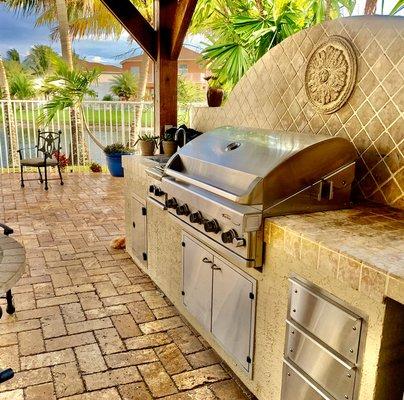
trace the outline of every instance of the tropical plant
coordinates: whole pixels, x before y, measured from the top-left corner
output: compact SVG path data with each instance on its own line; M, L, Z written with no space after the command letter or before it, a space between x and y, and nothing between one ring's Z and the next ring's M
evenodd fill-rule
M120 143L115 143L105 146L103 150L105 154L125 154L133 152L134 151L130 148Z
M136 139L135 146L138 142L142 141L145 142L154 142L156 145L157 146L158 141L160 137L155 135L151 133L145 133L139 135L137 141Z
M345 8L350 14L353 10L356 0L215 0L207 0L199 2L193 19L192 30L195 34L202 29L206 32L210 42L203 52L203 59L210 71L229 87L234 86L250 67L271 48L289 36L302 29L330 18L335 18L341 14L341 9Z
M178 98L178 102L182 104L188 104L194 102L201 102L205 100L205 93L201 86L189 80L180 74L178 77L178 95L177 93Z
M36 93L34 86L34 83L31 77L26 73L22 72L17 74L13 74L10 78L9 82L10 88L10 94L13 99L22 100L29 99L34 97Z
M96 92L90 87L97 82L101 72L97 69L87 70L81 70L75 71L70 69L66 63L60 63L55 73L46 79L43 86L43 90L47 91L52 96L42 108L38 121L48 124L51 122L58 112L68 108L79 110L86 132L96 145L104 150L104 146L91 131L87 122L83 106L84 97L96 97Z
M103 96L102 101L114 101L114 99L112 95L108 94L107 94Z
M24 59L24 64L30 69L35 76L44 77L54 72L56 65L60 60L60 56L49 46L45 45L36 45L31 48L29 53L25 60Z
M119 75L115 75L110 88L112 93L120 98L121 100L126 101L133 100L136 96L138 87L136 78L130 71L126 71Z
M9 49L6 54L6 59L10 61L14 61L20 63L21 63L21 58L19 53L17 49L13 48L11 49Z
M396 4L394 6L390 13L390 15L396 15L400 13L400 12L404 10L404 0L398 0Z

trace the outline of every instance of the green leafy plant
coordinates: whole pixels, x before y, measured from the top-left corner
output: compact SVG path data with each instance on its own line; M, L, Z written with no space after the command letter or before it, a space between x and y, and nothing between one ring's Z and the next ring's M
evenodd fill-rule
M137 141L136 139L135 146L139 141L154 142L155 142L157 146L157 142L159 140L159 136L155 136L154 134L150 133L139 134Z
M103 96L102 101L113 101L114 99L112 95L111 94L107 94Z
M11 96L15 99L22 100L29 99L35 96L36 92L35 91L34 84L32 78L27 74L23 72L12 75L9 83Z
M97 173L102 172L102 166L96 162L92 162L89 167L89 168L92 172Z
M126 154L131 153L134 151L132 149L120 143L113 143L113 144L105 146L104 151L105 154Z
M127 101L135 98L138 90L138 86L136 77L129 71L125 71L120 75L116 75L113 80L111 87L111 92L122 100Z

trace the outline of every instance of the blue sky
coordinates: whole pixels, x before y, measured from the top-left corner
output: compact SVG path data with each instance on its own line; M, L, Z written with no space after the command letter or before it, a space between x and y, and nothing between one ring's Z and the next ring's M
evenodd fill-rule
M8 11L4 6L0 5L0 54L4 55L7 50L11 48L16 48L24 57L29 51L30 47L36 44L47 44L52 46L56 51L60 52L60 47L58 42L52 42L49 37L50 31L48 27L35 27L35 17L31 16L27 17L17 16L12 12ZM84 57L89 61L94 61L118 65L121 59L128 57L128 52L136 52L133 54L138 54L140 50L135 44L128 42L127 35L125 35L119 40L98 40L86 39L73 42L74 49L80 56ZM397 0L385 0L385 11L389 12ZM188 44L199 46L201 40L200 36L188 39ZM365 0L358 0L355 14L360 13L364 8ZM378 11L380 12L381 1L379 1Z

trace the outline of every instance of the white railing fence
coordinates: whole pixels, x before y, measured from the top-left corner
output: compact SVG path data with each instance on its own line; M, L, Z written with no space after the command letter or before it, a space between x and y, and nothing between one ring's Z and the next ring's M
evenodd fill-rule
M41 100L11 100L11 111L16 129L18 148L26 148L25 157L36 157L35 147L37 140L37 129L41 130L62 131L61 143L62 151L70 160L70 164L73 168L82 167L93 161L105 166L105 157L102 152L86 134L82 123L72 123L71 113L69 109L58 112L48 128L38 124L38 116L45 101ZM90 101L85 101L83 105L87 121L91 130L103 144L119 143L128 144L136 140L138 134L154 132L154 107L152 102ZM0 167L2 172L11 172L16 170L10 163L8 125L6 113L7 105L5 100L0 100ZM190 114L191 104L179 106L178 118L180 123L190 124ZM140 126L136 128L139 109L142 113ZM81 137L81 142L73 147L73 140ZM77 156L73 157L73 148L77 148ZM74 134L74 128L78 133Z

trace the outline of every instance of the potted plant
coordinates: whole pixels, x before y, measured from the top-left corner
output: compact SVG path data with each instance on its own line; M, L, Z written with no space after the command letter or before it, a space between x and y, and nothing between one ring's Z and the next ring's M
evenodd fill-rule
M89 168L92 172L97 173L102 172L102 168L101 165L96 162L92 162L89 167Z
M150 156L154 155L155 150L157 147L157 143L158 137L155 136L151 133L140 134L135 144L135 146L138 142L140 147L141 153L141 155L146 156Z
M174 129L174 133L172 129L167 131L166 131L163 136L161 142L163 149L163 153L168 156L172 156L177 150L178 145L175 139L175 131Z
M120 143L113 143L115 144L107 145L104 149L104 153L106 154L107 164L109 170L112 176L119 177L123 177L124 173L122 165L122 155L128 155L132 153L131 149Z
M209 85L207 93L207 102L209 107L220 107L222 103L224 95L224 90L222 89L222 85L218 78L214 76L210 76L205 78Z

